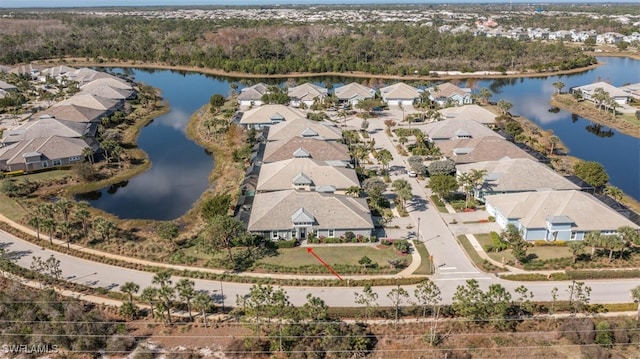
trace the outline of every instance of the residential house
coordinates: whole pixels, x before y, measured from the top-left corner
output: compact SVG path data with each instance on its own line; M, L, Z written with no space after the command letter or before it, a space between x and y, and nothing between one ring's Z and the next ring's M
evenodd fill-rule
M109 116L113 113L123 108L125 102L118 100L110 99L90 94L77 94L67 99L53 105L52 107L56 107L68 105L76 105L82 107L86 107L90 108L104 111L104 117Z
M292 137L292 138L279 141L267 141L264 151L262 162L267 163L285 160L293 158L309 158L321 161L329 161L338 163L342 163L343 166L347 166L351 159L347 145L333 141L326 141L316 138Z
M453 118L427 124L424 131L428 136L431 142L435 143L445 141L463 139L479 138L491 136L496 136L501 137L495 132L484 125L481 124L472 120L457 118Z
M560 40L571 40L572 38L572 34L570 31L564 30L559 30L554 32L550 32L548 37L550 41L551 40L557 41Z
M298 119L305 119L306 115L299 110L284 105L276 104L269 104L251 109L243 113L239 123L247 128L251 128L260 129L270 127L283 122L289 122Z
M5 145L7 145L37 138L44 138L54 136L69 138L94 137L97 127L97 123L84 123L63 121L50 117L44 117L29 121L19 126L4 132L1 142Z
M46 82L47 78L51 78L55 79L59 83L64 83L68 78L68 74L76 70L76 69L68 66L62 65L57 65L59 66L50 67L42 69L37 79L41 82Z
M368 87L355 82L354 82L335 88L334 93L340 104L347 104L353 107L359 102L366 99L371 99L375 98L376 92L374 89Z
M623 37L623 41L627 42L628 43L636 42L640 42L640 33L638 32L634 32L631 34Z
M488 161L495 161L505 157L514 158L527 158L535 160L535 158L514 144L497 135L487 137L455 140L439 142L437 144L444 156L454 161L456 165L470 163Z
M85 94L104 98L123 101L132 98L136 93L132 90L128 90L115 88L105 85L99 86L91 86L85 89L82 89L77 95L85 95Z
M439 113L446 119L458 119L471 120L490 127L495 125L497 115L481 106L474 104L462 106L449 107L439 110Z
M8 94L13 92L17 92L17 87L4 81L0 80L0 99L5 98Z
M391 105L399 105L408 106L413 105L414 102L420 98L420 91L416 88L406 84L402 82L399 82L392 85L387 86L380 89L380 94L382 99L386 104Z
M458 176L464 173L469 173L473 170L482 171L486 173L483 178L481 185L474 189L474 198L483 202L485 197L489 195L511 193L550 190L560 191L563 190L580 190L581 188L568 179L559 174L546 165L536 161L526 158L503 158L496 161L488 161L464 164L458 165L456 168Z
M45 118L53 118L64 121L71 122L89 123L90 122L99 122L104 116L105 112L102 110L74 105L63 105L59 106L51 107L33 115L32 118L36 119Z
M91 139L73 138L54 136L40 137L22 141L0 148L0 170L5 171L31 171L54 167L65 166L81 161L83 158L83 152L84 148L89 147L95 152L98 148L97 142Z
M339 141L342 137L342 132L333 122L322 122L314 121L301 117L297 117L286 121L278 123L270 127L267 139L269 141L279 141L288 140L295 137L312 138L328 141Z
M8 72L13 74L29 76L32 80L37 80L40 74L40 71L41 67L36 65L28 64L24 65L20 65L13 68Z
M429 96L431 100L437 103L441 106L462 105L471 104L473 101L471 95L471 89L467 88L461 88L449 82L443 83L429 89L428 90L430 94Z
M364 198L355 198L343 195L308 191L287 190L255 194L248 226L249 231L273 240L283 239L288 240L292 239L305 240L310 233L320 237L341 237L348 231L367 238L371 236L374 226L368 204Z
M591 84L582 86L574 87L571 90L572 93L577 92L581 95L584 100L587 100L597 104L597 100L593 98L596 89L601 88L616 102L621 105L629 103L630 94L623 90L609 84L605 82L597 82Z
M619 89L627 93L628 93L630 98L634 98L636 100L640 100L640 83L635 83L633 84L629 84L619 87Z
M81 90L87 90L93 87L97 87L106 86L116 89L123 90L127 90L131 91L134 90L133 86L128 82L124 80L111 75L106 74L102 72L96 72L96 76L86 77L82 79L83 83L79 86ZM106 75L103 77L98 77L101 75Z
M589 39L597 40L596 39L597 34L594 30L586 31L581 31L577 32L573 30L571 32L571 41L576 42L584 42Z
M238 95L237 99L239 105L245 107L260 106L264 103L262 101L262 96L268 93L268 86L263 83L259 83L252 86L241 89Z
M487 213L495 218L501 228L505 228L509 224L515 225L525 240L545 240L549 241L560 240L583 240L587 233L597 231L603 234L615 234L620 226L629 226L638 230L638 226L588 193L573 190L555 191L547 191L527 192L490 195L485 197Z
M278 191L292 189L314 191L320 188L331 188L328 192L340 193L344 194L351 187L360 187L360 183L354 169L352 168L334 166L329 162L317 160L309 158L294 158L286 160L263 164L261 167L256 190L260 192Z
M607 32L602 34L598 34L596 37L596 43L599 44L616 44L623 41L624 37L624 35L619 33L613 32Z
M316 101L323 101L328 93L328 89L311 83L305 83L298 86L292 87L288 89L288 95L290 98L290 105L294 107L301 107L303 103L306 108L310 108L314 103Z

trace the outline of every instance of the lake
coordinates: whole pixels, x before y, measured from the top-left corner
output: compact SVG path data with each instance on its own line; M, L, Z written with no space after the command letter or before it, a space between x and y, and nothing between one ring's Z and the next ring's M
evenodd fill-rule
M139 147L148 153L152 163L150 170L121 184L108 187L85 196L93 206L123 218L135 218L165 220L175 219L186 213L208 187L207 178L214 165L212 157L185 136L185 128L191 115L208 101L213 93L227 95L230 88L229 84L240 79L229 79L193 73L164 70L111 69L131 75L136 80L160 89L164 98L172 108L170 112L157 118L142 130L138 141ZM605 57L598 60L607 64L578 74L533 78L523 78L503 80L477 80L477 88L488 87L494 94L490 101L506 100L513 104L511 112L528 118L546 130L552 130L568 148L570 155L586 160L602 163L610 177L610 182L638 201L640 197L640 140L606 128L601 129L599 135L594 134L591 122L562 110L556 113L549 112L549 100L555 89L551 84L557 81L565 83L564 92L571 87L598 81L607 81L616 86L640 82L640 61L624 58L613 58ZM334 79L332 83L349 82L348 78Z

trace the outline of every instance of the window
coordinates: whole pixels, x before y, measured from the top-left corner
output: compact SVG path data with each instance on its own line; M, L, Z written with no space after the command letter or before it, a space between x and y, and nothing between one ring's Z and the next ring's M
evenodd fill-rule
M59 166L61 165L61 161L60 159L56 159L52 161L52 165L55 166Z
M79 161L80 159L80 157L76 156L72 156L74 157L70 157L69 161Z
M45 168L49 167L48 166L48 161L43 161L42 163L42 167Z
M571 238L569 239L573 240L576 240L577 236L577 232L573 232L572 230L571 234Z
M278 232L276 231L271 231L271 238L275 240L279 239Z
M331 238L335 237L335 229L329 229L328 232L328 237Z

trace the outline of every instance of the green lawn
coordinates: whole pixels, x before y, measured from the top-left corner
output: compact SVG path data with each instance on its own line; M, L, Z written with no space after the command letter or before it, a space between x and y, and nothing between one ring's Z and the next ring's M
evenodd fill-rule
M572 257L571 251L568 247L560 246L533 246L527 248L527 254L535 256L535 259L542 260L554 259ZM504 257L505 264L510 261L514 262L515 260L510 249L500 252L491 252L487 253L491 258L501 263ZM475 234L476 238L483 248L487 245L491 245L491 242L489 234Z
M412 274L419 275L428 275L433 274L433 265L431 262L430 256L423 242L419 242L416 244L414 240L414 244L418 251L421 257L421 263L417 270Z
M488 272L498 270L500 269L489 262L485 260L483 260L475 249L471 244L465 235L460 235L456 237L478 269L483 270Z
M19 222L24 219L27 213L14 199L10 198L3 193L0 193L0 213L1 213L8 218L14 221Z
M68 176L73 176L73 170L52 170L50 171L46 171L15 177L15 179L20 180L23 178L33 182L48 181L58 180Z
M366 246L352 246L348 247L344 246L334 246L330 247L316 246L312 249L322 260L331 265L341 264L346 265L359 265L358 261L364 256L369 257L373 263L377 263L381 267L389 267L388 260L398 258L405 260L408 266L411 261L411 256L407 255L401 256L397 255L395 250L390 246L381 250L376 247ZM315 265L320 263L312 254L307 252L307 248L296 247L298 248L291 248L279 249L277 256L261 259L259 262L290 267L298 267L308 265Z

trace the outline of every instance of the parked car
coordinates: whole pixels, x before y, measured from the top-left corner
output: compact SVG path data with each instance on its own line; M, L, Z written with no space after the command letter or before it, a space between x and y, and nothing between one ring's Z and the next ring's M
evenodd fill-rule
M417 173L411 170L407 172L409 177L413 178L417 177Z

